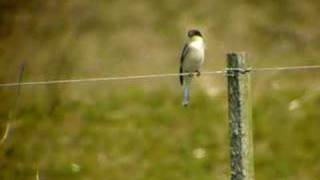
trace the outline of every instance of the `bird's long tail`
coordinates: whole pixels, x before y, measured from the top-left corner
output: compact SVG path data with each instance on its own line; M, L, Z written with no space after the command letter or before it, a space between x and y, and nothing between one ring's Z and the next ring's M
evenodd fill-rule
M190 95L190 89L191 77L184 77L183 88L183 100L182 104L185 108L186 107L189 105Z

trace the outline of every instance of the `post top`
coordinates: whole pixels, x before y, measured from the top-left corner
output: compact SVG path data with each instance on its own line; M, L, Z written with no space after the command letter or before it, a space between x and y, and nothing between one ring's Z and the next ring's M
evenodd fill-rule
M232 52L227 54L227 67L230 68L245 68L246 66L246 53L244 52L238 52L240 53L234 52Z

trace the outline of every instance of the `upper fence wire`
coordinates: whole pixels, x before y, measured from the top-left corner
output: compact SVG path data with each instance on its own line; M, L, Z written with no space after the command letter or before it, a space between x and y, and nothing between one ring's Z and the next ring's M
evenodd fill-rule
M191 74L189 73L166 73L164 74L151 74L139 75L123 76L103 77L95 78L73 79L56 80L42 81L29 81L25 82L5 83L0 83L0 87L13 87L17 86L38 85L44 85L61 84L82 83L89 82L108 81L129 80L145 79L162 78L169 77L186 76ZM311 66L297 66L277 67L255 68L239 69L231 68L223 70L209 71L202 72L201 74L207 75L214 74L224 74L226 75L228 71L232 71L234 70L236 71L251 72L255 73L260 72L279 71L283 71L312 70L320 70L320 65L315 65Z

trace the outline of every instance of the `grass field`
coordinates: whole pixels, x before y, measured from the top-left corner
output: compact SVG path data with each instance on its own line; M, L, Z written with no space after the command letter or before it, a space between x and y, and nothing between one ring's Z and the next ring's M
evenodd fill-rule
M229 179L229 145L225 75L204 75L193 82L190 108L181 107L182 91L176 78L164 78L148 80L133 80L129 81L22 87L17 109L13 108L17 93L15 88L0 88L0 137L4 132L11 113L14 118L10 120L11 128L5 143L0 146L0 179L35 179L38 170L40 179L103 179L118 180L129 179L164 180L168 179L183 180L190 179L199 180L216 179ZM179 53L185 40L185 31L192 27L198 27L204 32L207 44L207 57L203 70L222 70L225 65L225 53L232 51L246 51L249 55L249 64L253 67L269 67L319 64L319 23L315 21L320 3L311 1L259 1L227 2L206 0L198 1L138 1L134 3L127 1L98 1L74 0L66 2L60 0L47 2L18 0L13 2L0 1L0 68L0 82L13 82L17 80L19 66L23 61L27 64L23 79L27 81L131 75L155 73L172 73L177 71ZM320 147L319 143L320 111L320 71L291 71L287 72L261 72L252 74L253 120L255 162L255 175L257 180L316 180L320 175Z
M133 85L125 90L121 87L94 101L85 102L77 100L65 101L50 111L45 108L41 110L35 105L21 107L20 113L11 132L7 143L1 151L2 157L1 162L2 166L1 179L32 179L35 175L37 167L42 178L57 179L165 179L227 179L229 171L228 131L225 90L213 97L199 88L194 88L195 92L192 96L192 105L189 109L181 107L181 94L169 87L146 90ZM293 90L279 81L277 85L265 84L268 89L268 93L259 93L260 87L254 86L254 104L253 109L255 161L256 175L257 179L315 179L319 176L320 160L320 147L318 141L319 113L318 108L320 101L319 89L301 86ZM34 93L26 88L25 94Z

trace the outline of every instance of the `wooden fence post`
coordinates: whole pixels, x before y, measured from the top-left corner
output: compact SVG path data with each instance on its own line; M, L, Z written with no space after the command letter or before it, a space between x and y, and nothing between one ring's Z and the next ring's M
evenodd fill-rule
M250 72L246 68L246 57L245 53L227 53L228 96L229 109L228 111L230 134L230 145L231 167L231 180L254 180L254 168L253 151L251 119L251 115Z

